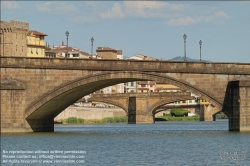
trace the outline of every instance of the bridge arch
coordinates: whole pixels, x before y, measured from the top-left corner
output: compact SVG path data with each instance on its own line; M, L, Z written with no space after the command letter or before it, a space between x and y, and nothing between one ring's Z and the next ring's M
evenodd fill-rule
M163 100L156 103L152 106L151 105L150 111L151 109L152 115L153 115L159 112L163 111L164 110L158 111L157 110L158 108L166 104L172 103L177 101L184 100L183 98L179 99L177 98L173 98L175 99L170 100L172 101L168 100ZM188 100L190 100L190 98L185 99Z
M127 108L123 105L117 102L115 102L108 100L103 100L105 99L101 100L92 100L92 102L96 102L100 103L109 104L116 106L122 109L127 113Z
M212 95L192 85L187 82L181 81L176 79L169 76L163 75L156 73L143 72L135 71L115 71L111 72L101 72L97 74L92 74L75 80L62 85L58 87L53 90L48 92L41 97L34 100L31 105L27 107L25 111L25 115L26 119L50 119L55 117L66 108L84 96L103 88L109 86L121 83L135 81L139 81L148 80L170 84L174 85L181 88L189 91L198 95L220 109L222 108L222 103Z

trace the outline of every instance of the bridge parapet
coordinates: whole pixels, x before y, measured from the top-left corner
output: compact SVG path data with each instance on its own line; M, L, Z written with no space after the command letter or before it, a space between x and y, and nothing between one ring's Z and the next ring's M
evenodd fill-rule
M152 72L185 73L189 73L212 74L230 74L249 75L250 71L250 63L222 63L200 62L194 62L172 61L162 61L124 60L97 59L96 60L90 59L75 59L53 58L44 58L22 57L11 57L1 56L0 59L1 64L1 68L13 68L42 69L53 69L76 70L81 70L104 71L141 71Z

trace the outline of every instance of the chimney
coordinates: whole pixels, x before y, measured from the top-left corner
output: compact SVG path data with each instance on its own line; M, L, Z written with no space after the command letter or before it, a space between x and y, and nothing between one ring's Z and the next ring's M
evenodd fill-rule
M64 41L62 41L62 46L64 46Z

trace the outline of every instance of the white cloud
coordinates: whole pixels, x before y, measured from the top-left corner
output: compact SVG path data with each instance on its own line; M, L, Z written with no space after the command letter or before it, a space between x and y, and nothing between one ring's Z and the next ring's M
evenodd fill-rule
M20 6L17 2L13 1L1 1L1 8L4 9L19 9L20 7Z
M74 22L83 24L88 23L94 22L98 20L96 17L92 17L83 15L79 15L72 18L73 23Z
M162 22L166 22L167 26L187 26L200 23L211 23L220 22L231 18L228 14L215 8L216 7L206 6L188 5L180 3L176 3L160 1L132 1L114 2L111 6L107 6L109 4L92 1L81 2L81 3L66 1L68 2L58 1L45 2L34 5L38 11L61 15L69 17L72 21L80 23L86 23L98 21L108 19L120 19L132 17L141 18L152 18L157 19Z
M222 11L219 11L215 13L215 15L222 18L229 19L230 18L226 13Z
M193 23L197 22L197 19L195 19L189 16L188 16L184 18L170 19L171 20L167 21L167 25L172 26L186 26L191 24L195 24Z
M183 10L188 7L187 5L179 4L171 4L166 2L154 1L124 1L123 6L126 16L138 17L145 18L164 18L168 17L174 13L171 13L171 12Z
M73 5L66 4L62 2L54 2L56 1L52 2L51 1L49 2L42 3L40 4L36 4L35 6L37 10L43 12L47 12L55 14L71 14L72 12L76 12L78 8Z
M213 23L220 22L222 18L223 19L228 19L231 17L226 14L226 13L222 11L218 11L218 12L211 13L210 15L205 15L205 14L202 16L192 16L194 17L189 16L174 18L171 19L166 22L167 25L172 26L186 26L201 23Z
M102 18L123 18L124 16L124 14L119 3L114 3L114 4L111 9L110 9L106 12L105 13L101 13L100 16Z

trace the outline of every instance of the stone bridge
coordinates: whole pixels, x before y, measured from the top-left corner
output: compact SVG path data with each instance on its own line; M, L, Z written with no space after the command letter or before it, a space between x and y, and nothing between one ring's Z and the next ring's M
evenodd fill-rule
M228 116L232 118L229 123L229 130L250 131L249 105L250 101L249 93L250 79L250 64L244 63L224 63L167 61L107 60L43 58L13 57L4 57L0 57L1 73L0 81L1 93L1 132L44 131L54 131L53 119L66 108L84 96L94 92L102 88L120 83L135 81L153 80L159 83L165 83L174 85L183 90L186 90L197 95L211 103L211 107L216 107L217 110L225 112Z
M190 100L194 99L189 92L167 92L157 93L153 92L155 93L129 93L107 94L97 94L91 95L90 101L100 102L110 104L117 106L121 108L126 112L127 116L127 123L131 124L138 123L153 123L155 122L154 117L156 110L163 105L177 101L184 100Z

